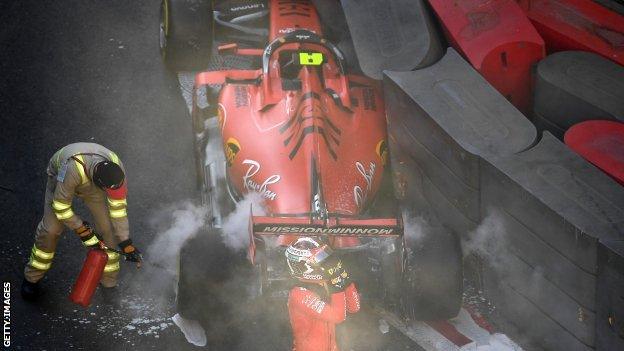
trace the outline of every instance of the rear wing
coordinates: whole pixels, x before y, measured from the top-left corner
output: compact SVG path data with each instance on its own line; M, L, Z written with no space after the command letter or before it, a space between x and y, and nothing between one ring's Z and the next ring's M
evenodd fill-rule
M403 235L403 224L400 217L394 218L384 218L362 219L344 218L314 219L307 217L278 217L256 216L250 215L249 228L250 238L249 257L254 263L255 251L255 242L254 238L260 236L275 236L284 235L307 236L345 236L368 237L398 237Z
M403 234L403 227L400 218L351 219L343 218L332 218L325 220L310 219L309 217L273 217L251 216L251 226L253 235L281 235L320 236L324 235L339 236L399 236Z

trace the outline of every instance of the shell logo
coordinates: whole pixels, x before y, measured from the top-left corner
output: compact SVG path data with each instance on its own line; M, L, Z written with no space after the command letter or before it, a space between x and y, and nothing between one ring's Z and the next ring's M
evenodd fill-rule
M385 139L379 141L376 146L376 152L377 154L380 158L382 162L382 165L386 166L388 155L388 148Z
M241 149L240 143L235 138L231 137L227 140L227 141L224 149L228 167L232 166L234 160Z

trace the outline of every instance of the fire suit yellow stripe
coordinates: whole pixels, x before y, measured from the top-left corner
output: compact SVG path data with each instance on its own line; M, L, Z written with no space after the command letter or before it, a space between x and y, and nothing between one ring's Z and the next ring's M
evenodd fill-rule
M114 209L109 210L111 219L112 218L119 218L126 217L127 215L127 211L124 207L123 209L113 210Z
M32 257L28 264L32 267L41 270L49 270L50 266L51 268L51 263L44 263L46 264L37 261L34 259Z
M61 212L71 207L71 204L64 203L60 201L55 200L52 202L52 206L54 210Z
M119 199L119 200L108 198L108 204L112 207L127 206L127 200L125 199Z
M114 262L116 263L111 263L106 265L104 268L104 272L106 273L120 270L120 266L119 262Z
M55 253L53 252L46 252L37 248L36 246L33 246L32 250L32 254L39 258L46 260L49 260L53 258Z
M120 255L116 252L112 251L106 251L106 252L108 256L108 261L109 265L111 263L118 262L119 260Z
M83 166L80 162L75 162L75 164L80 175L81 179L81 184L85 184L89 182L89 180L85 172L85 170ZM84 165L85 164L84 157L81 155L79 155L74 156L74 157L81 161Z
M55 212L57 219L62 220L68 219L75 215L74 214L71 208L68 209L62 212Z
M91 238L85 241L83 241L83 245L86 246L91 246L96 245L99 241L99 240L94 234Z
M114 152L110 152L110 160L114 163L118 165L119 165L119 158Z

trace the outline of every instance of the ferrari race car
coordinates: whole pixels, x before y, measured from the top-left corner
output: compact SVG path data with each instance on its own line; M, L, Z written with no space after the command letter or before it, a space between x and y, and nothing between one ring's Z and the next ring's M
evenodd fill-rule
M299 236L318 236L351 262L353 273L365 298L374 299L412 319L446 319L456 315L461 305L462 289L462 259L459 240L447 230L433 227L423 231L410 225L412 215L409 203L400 203L394 198L390 156L388 150L385 110L380 82L361 75L354 59L346 57L341 49L349 38L343 33L324 34L326 26L312 2L301 0L235 1L205 1L163 0L161 8L160 47L165 63L174 71L196 71L192 105L192 118L196 141L197 173L203 201L211 210L211 234L218 232L227 217L249 193L262 197L265 215L260 216L258 207L248 210L249 244L245 255L252 265L256 293L271 297L284 296L289 275L284 256L284 248ZM210 271L189 267L197 264L197 256L182 254L180 280L211 279ZM227 250L213 250L213 255L226 255Z

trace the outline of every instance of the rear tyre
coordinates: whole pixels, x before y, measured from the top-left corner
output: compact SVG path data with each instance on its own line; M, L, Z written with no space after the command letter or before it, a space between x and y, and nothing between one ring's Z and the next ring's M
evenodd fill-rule
M383 289L382 294L383 301L385 306L395 312L401 300L402 282L401 267L402 263L400 239L398 239L393 242L387 242L381 246L379 259L381 266L381 280Z
M231 304L237 301L244 301L248 299L246 286L242 283L247 282L252 273L244 252L234 250L226 246L222 238L222 232L214 227L199 232L196 236L185 243L180 253L178 291L176 300L178 312L185 318L199 320L205 325L215 323L208 323L215 318L230 318Z
M453 318L457 315L461 307L463 286L463 269L461 248L459 240L451 231L441 227L426 229L422 238L415 240L406 240L405 265L403 274L401 304L405 317L412 320L436 320Z
M161 55L167 67L174 71L194 71L206 69L210 57L213 39L212 0L161 0L159 42Z

